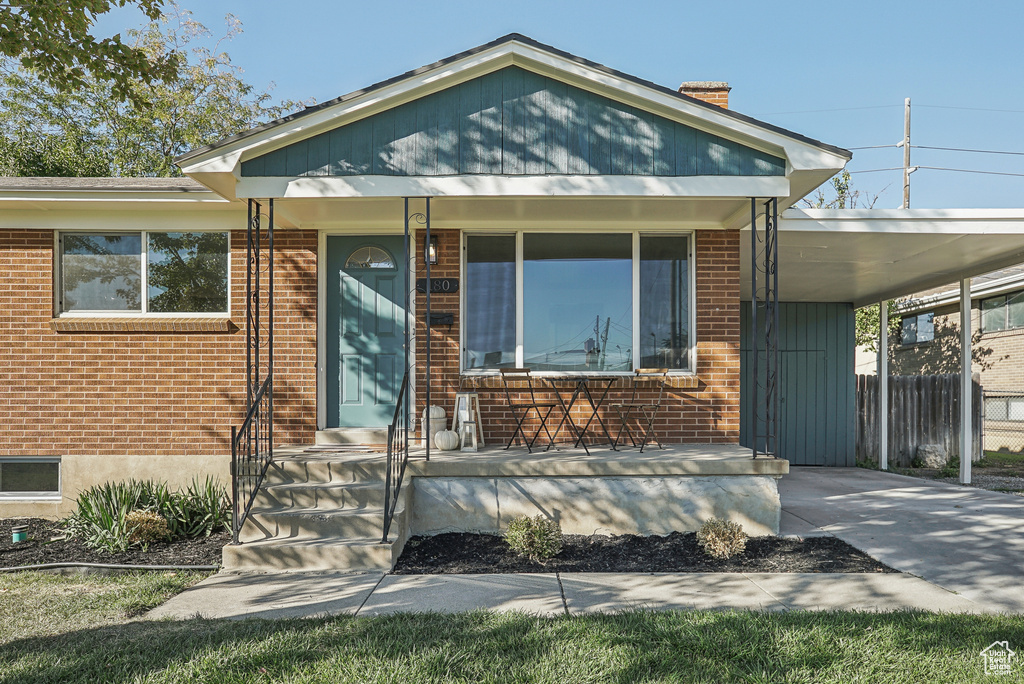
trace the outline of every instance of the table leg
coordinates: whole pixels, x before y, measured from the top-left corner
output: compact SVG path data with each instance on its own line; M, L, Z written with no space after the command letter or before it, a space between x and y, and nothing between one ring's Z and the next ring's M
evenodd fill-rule
M549 450L553 445L555 439L562 428L563 424L568 423L570 431L577 440L578 445L579 433L577 428L571 419L570 414L571 409L578 397L580 390L579 384L574 391L567 405L563 399L560 391L554 382L549 382L550 385L563 410L563 416L555 430L552 434L552 438L546 450Z
M606 399L614 380L606 381L604 391L596 405L590 392L588 383L584 380L582 383L587 400L592 409L592 413L583 427L579 437L578 444L582 441L594 418L597 417L600 426L613 450L617 450L615 442L611 437L605 424L599 414L599 409Z

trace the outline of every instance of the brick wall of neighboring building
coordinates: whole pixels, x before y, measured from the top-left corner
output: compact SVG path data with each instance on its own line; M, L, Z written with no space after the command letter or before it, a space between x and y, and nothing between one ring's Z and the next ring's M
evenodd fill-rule
M739 286L739 231L698 231L696 235L694 255L696 279L697 363L695 375L671 377L656 425L656 431L665 443L737 443L739 436L740 357ZM479 391L483 423L487 443L506 443L512 434L515 425L498 377L459 376L459 294L432 294L431 310L454 313L455 325L435 327L431 329L431 403L445 408L450 418L456 392L461 389ZM436 230L439 240L439 263L431 269L431 277L458 277L460 272L459 231ZM425 404L426 371L425 367L426 335L424 316L420 313L416 318L416 352L419 360L416 377L417 399L416 415L421 415ZM631 379L623 379L614 384L607 404L627 399ZM606 405L602 415L614 438L619 426L614 411ZM553 392L541 390L537 395L538 401L555 401ZM418 294L415 309L421 313L426 310L425 294ZM577 403L575 418L586 422L584 408ZM641 395L653 399L658 392L652 388ZM425 277L425 268L420 264L416 277ZM424 253L421 234L417 254ZM528 432L532 434L537 422L531 421ZM568 439L568 433L565 429L558 439ZM535 381L536 386L546 387L542 381Z
M972 372L980 374L982 386L990 391L1024 391L1024 329L1019 329L985 332L981 331L980 300L976 299L972 305L971 319L972 337ZM935 340L909 345L901 345L898 334L890 336L890 373L912 375L960 372L960 316L958 304L935 308L933 321L935 332Z
M199 319L181 320L173 328L187 332L168 332L166 319L86 321L57 323L53 320L54 236L51 231L36 230L0 231L0 311L0 368L0 409L5 421L0 434L0 456L63 456L65 483L72 482L71 471L80 471L80 482L91 472L120 474L120 478L160 476L177 482L212 469L226 478L231 426L239 422L244 413L245 323L245 232L231 233L231 325L213 326ZM278 231L276 236L275 315L277 382L275 387L276 437L278 442L312 442L315 425L316 299L316 233L312 231Z

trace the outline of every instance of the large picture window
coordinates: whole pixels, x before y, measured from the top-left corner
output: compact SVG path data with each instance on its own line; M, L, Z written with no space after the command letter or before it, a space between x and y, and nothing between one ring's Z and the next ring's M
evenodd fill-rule
M989 332L1024 327L1024 291L1020 291L985 299L981 301L982 316L981 321L982 332Z
M61 313L159 313L163 314L228 313L228 232L137 232L132 233L62 233L59 238L59 309Z
M686 235L643 235L637 232L607 233L520 233L512 235L466 234L462 369L472 371L524 365L538 372L629 372L640 366L690 370L691 331L689 239Z

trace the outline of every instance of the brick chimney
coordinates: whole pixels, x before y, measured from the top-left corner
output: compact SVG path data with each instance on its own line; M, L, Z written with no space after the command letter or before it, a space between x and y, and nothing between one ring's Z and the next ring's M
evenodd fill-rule
M726 109L728 109L728 96L731 89L727 82L713 81L689 81L681 84L678 90L680 93Z

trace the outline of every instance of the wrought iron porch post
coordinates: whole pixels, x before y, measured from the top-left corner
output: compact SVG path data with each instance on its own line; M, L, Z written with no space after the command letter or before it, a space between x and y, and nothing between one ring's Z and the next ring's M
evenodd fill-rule
M425 197L425 237L423 254L426 268L426 374L425 390L427 425L425 432L425 460L430 461L430 438L431 374L431 283L430 279L431 271L430 266L429 249L431 233L430 206L430 197Z
M780 408L780 399L778 390L779 374L778 332L779 326L778 283L778 221L777 198L770 198L763 203L764 217L763 239L758 234L758 198L751 198L751 349L752 380L750 401L752 418L751 429L753 459L761 456L776 457L778 449L778 423ZM761 368L762 356L764 361L763 382ZM764 409L762 418L761 401Z
M403 369L405 374L409 373L410 350L410 333L409 329L410 321L410 290L408 282L404 290L404 321L403 338L404 364ZM411 278L415 283L415 273L411 268L409 217L409 198L405 197L404 202L404 240L403 244L404 254L404 278ZM405 388L405 396L400 398L404 403L406 413L411 409L410 399L411 391L407 382ZM403 439L404 453L408 455L409 437L406 428ZM413 429L415 428L415 416L412 417Z

